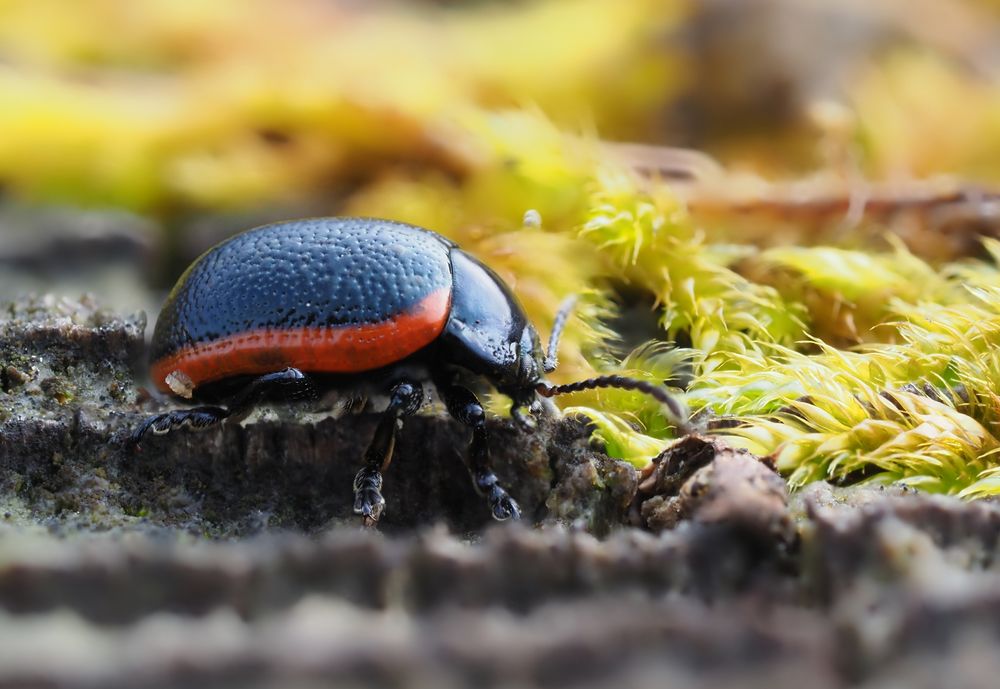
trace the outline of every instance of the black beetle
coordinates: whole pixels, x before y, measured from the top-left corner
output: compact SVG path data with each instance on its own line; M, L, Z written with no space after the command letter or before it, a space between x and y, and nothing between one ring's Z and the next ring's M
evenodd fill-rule
M562 386L549 385L541 376L555 369L558 338L572 303L565 305L557 316L547 354L543 353L537 333L508 287L493 271L437 233L404 223L370 218L319 218L276 223L240 233L209 250L188 268L171 292L156 323L151 346L151 374L157 388L179 397L225 406L200 406L151 416L130 437L136 448L147 432L163 434L183 425L202 428L245 413L269 396L310 397L329 389L388 393L388 401L354 484L354 509L368 525L376 523L383 509L382 474L391 460L399 419L417 412L423 401L423 383L432 382L452 415L473 430L469 467L476 490L487 498L495 520L520 517L518 505L499 484L489 459L485 411L463 380L479 376L513 400L512 415L524 428L532 428L531 415L542 411L541 397L596 387L619 387L643 391L667 404L675 419L682 420L682 408L662 390L648 383L619 376L604 376Z

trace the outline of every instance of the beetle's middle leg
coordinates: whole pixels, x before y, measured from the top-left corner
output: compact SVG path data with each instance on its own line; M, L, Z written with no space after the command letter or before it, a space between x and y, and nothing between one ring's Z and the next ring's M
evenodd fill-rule
M470 469L474 486L479 494L487 498L493 518L500 521L520 518L520 509L516 502L499 484L499 480L493 470L487 440L486 415L481 403L472 391L462 386L453 384L439 387L440 392L451 415L465 425L471 427L473 435L470 450Z
M419 383L405 379L395 383L390 392L390 402L380 419L371 443L365 454L365 465L355 477L353 487L355 495L354 512L361 515L366 526L373 526L379 519L384 509L385 501L381 494L382 474L390 464L394 448L396 435L401 417L410 416L418 411L423 401L423 389Z
M229 401L228 408L231 417L245 414L266 399L275 399L286 402L315 400L317 396L316 388L311 378L298 369L289 367L279 371L259 376L251 381Z
M138 448L147 433L165 434L184 426L200 429L211 427L231 417L239 417L248 413L252 408L266 397L279 396L284 400L309 399L315 397L315 390L311 379L296 368L287 368L280 371L259 376L251 381L231 399L227 407L205 406L170 411L149 417L132 432L130 440L132 446Z

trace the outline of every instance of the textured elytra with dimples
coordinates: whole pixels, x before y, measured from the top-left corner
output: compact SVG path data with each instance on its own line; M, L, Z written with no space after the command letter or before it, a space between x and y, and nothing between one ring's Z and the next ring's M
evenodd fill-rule
M230 360L222 365L239 361L240 372L252 373L258 359L261 371L272 370L281 357L243 347L219 346L213 344L259 342L259 338L280 342L282 333L331 333L324 340L350 342L351 336L397 322L407 328L402 339L408 351L393 354L399 358L433 341L447 323L452 287L450 243L434 233L410 225L382 220L350 218L328 218L273 224L245 232L211 249L189 268L166 301L154 332L151 351L155 369L189 351L218 352ZM367 364L341 364L325 369L321 363L313 370L365 370Z

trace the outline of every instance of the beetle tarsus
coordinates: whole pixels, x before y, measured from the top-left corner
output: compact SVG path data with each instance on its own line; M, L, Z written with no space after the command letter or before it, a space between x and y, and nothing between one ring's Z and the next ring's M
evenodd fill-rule
M195 429L203 429L218 424L230 415L229 411L221 407L209 406L177 410L159 414L149 417L138 426L130 436L130 445L135 449L139 449L143 439L147 434L162 435L185 426L189 426Z
M509 519L520 520L521 516L520 508L514 499L509 496L503 489L497 486L495 490L491 493L490 500L491 509L493 518L498 521L505 521Z
M493 518L498 521L504 521L510 519L520 519L520 507L500 485L497 476L490 469L474 474L473 480L475 487L480 494L486 496L490 506Z
M353 486L355 495L354 513L361 516L366 527L372 527L376 525L385 507L385 501L381 493L382 479L381 471L373 470L369 465L359 471L355 477Z

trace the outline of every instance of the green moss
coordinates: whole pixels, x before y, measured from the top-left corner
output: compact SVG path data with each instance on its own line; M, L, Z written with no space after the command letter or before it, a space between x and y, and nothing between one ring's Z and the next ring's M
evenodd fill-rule
M548 323L560 295L623 283L653 296L662 329L658 340L615 363L606 346L614 338L602 324L614 308L586 313L584 329L574 320L563 350L567 365L555 378L567 381L612 371L660 383L669 382L698 419L730 415L740 426L727 432L732 441L774 458L795 487L811 480L903 482L928 490L974 496L1000 492L997 433L1000 423L1000 355L994 354L1000 344L1000 242L983 240L994 260L933 266L910 254L900 242L890 240L890 250L864 252L836 246L759 248L732 246L732 235L716 238L704 232L669 185L643 180L606 162L589 143L566 136L537 116L519 113L477 123L495 153L457 187L442 179L396 179L365 191L350 208L441 228L503 270L528 306L533 322ZM610 454L640 467L667 445L675 433L659 406L641 394L602 389L562 397L566 411L587 415ZM539 232L560 237L544 255L557 257L542 279L545 289L535 288ZM541 227L521 228L521 214L530 208L541 214ZM516 241L533 232L530 243Z

